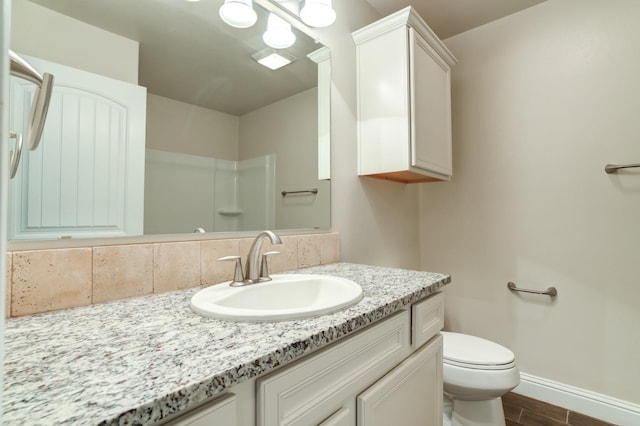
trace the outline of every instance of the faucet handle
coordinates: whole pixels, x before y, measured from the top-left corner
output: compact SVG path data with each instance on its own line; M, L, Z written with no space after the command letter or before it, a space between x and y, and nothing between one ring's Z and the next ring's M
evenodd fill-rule
M242 263L241 256L225 256L217 259L219 261L235 261L235 269L233 281L230 285L234 285L234 283L240 283L242 284L244 280L244 276L242 268Z
M262 259L260 273L260 280L262 281L266 281L271 280L270 276L269 275L268 263L267 258L270 256L275 255L281 253L277 251L268 251L270 252L266 252L262 255Z

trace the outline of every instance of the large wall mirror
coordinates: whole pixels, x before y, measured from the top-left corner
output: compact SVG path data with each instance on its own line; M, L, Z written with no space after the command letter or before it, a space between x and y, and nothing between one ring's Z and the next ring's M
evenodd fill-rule
M272 51L263 40L269 13L254 2L259 21L249 29L228 27L217 14L223 0L186 1L182 0L13 0L11 48L34 65L56 75L56 87L40 149L30 152L10 185L10 239L18 240L96 237L245 231L265 229L326 229L330 227L330 184L318 171L318 116L329 112L318 106L323 90L318 91L319 63L328 63L327 49L294 26L295 41L291 47L277 51L293 62L273 71L256 61ZM32 88L11 82L10 126L23 128Z

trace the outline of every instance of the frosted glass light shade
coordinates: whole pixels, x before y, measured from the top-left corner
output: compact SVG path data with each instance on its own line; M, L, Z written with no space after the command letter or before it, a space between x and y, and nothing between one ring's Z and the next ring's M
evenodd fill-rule
M219 14L222 20L229 25L238 28L248 28L255 24L257 20L257 15L252 6L252 0L225 0L225 3L219 8Z
M291 25L280 17L270 12L268 19L267 30L263 35L264 42L269 46L276 49L284 49L292 46L295 42L296 38L295 34L291 31Z
M305 3L300 12L300 16L304 23L313 27L325 27L330 25L336 20L336 14L332 7L332 0L305 0Z

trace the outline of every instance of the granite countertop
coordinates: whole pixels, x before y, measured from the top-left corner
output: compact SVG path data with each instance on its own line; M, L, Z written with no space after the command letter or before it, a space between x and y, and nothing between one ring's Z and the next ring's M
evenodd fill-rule
M353 280L363 286L364 298L357 305L337 313L303 320L281 322L243 323L226 322L200 316L190 311L189 300L198 288L7 320L5 330L4 390L2 420L5 425L108 424L151 424L179 411L188 409L236 384L290 362L393 313L414 302L427 296L450 282L450 276L441 274L341 263L303 269L304 273L330 274Z

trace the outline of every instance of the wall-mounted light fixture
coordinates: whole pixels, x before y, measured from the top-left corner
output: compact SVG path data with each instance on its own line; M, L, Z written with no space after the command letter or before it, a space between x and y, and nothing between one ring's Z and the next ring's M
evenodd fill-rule
M222 20L229 25L238 28L248 28L255 24L257 20L257 15L253 8L252 0L226 0L219 10L219 14Z
M273 13L270 13L268 19L266 32L263 35L264 42L269 46L276 49L285 49L293 45L296 39L295 35L291 29L291 25L283 19Z
M304 5L300 11L300 17L304 23L312 27L325 27L330 25L336 20L336 14L332 7L332 0L305 0Z

